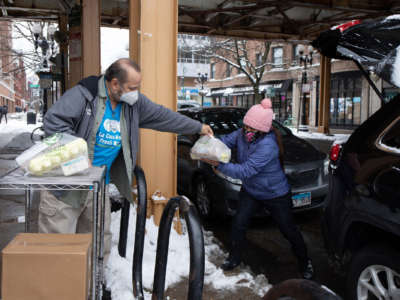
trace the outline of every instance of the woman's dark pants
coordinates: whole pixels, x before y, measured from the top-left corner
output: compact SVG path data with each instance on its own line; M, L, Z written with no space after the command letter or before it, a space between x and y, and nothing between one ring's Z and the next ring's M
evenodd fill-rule
M297 226L295 225L292 213L292 205L291 192L285 195L274 199L260 200L255 199L242 189L239 195L240 199L236 214L233 219L231 235L231 246L230 259L237 261L241 261L241 256L243 248L245 247L246 231L249 225L250 220L256 210L259 209L265 208L270 212L271 216L278 226L281 232L290 243L293 251L299 262L302 265L306 263L308 259L307 248L303 238Z

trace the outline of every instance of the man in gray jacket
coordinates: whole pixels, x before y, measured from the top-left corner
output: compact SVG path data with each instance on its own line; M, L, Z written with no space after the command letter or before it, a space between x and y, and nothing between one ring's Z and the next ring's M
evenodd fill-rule
M152 102L144 95L138 92L141 80L140 68L136 63L128 59L119 59L110 66L102 77L91 76L83 80L76 86L68 90L64 94L48 111L44 117L44 128L47 135L59 132L65 132L85 139L88 144L89 158L95 166L107 165L106 183L112 182L116 185L120 193L129 200L133 201L131 189L133 175L139 144L139 128L145 128L182 134L213 134L210 127ZM39 209L39 231L46 233L62 233L91 232L92 220L92 195L82 191L76 191L65 193L42 191ZM110 221L110 204L107 196L105 212L105 260L107 260L111 244Z

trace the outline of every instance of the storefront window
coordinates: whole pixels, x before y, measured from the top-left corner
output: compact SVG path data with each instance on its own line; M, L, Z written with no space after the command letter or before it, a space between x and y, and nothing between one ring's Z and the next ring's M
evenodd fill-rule
M333 126L349 128L360 125L361 121L361 97L362 83L361 76L357 73L351 72L343 74L339 74L333 77L331 81L330 115L330 124Z
M252 95L245 95L245 106L243 107L248 108L251 106L252 106L251 101Z
M227 97L223 96L225 97L222 97L221 101L221 105L224 106L228 105L227 104Z
M237 106L239 107L243 107L243 95L239 95L238 97L237 95Z
M281 47L277 47L273 48L273 61L274 67L281 67L283 62L283 48Z
M275 120L276 120L282 123L289 124L291 123L292 113L292 99L290 93L280 92L275 95L275 96L271 97L273 111L275 115Z

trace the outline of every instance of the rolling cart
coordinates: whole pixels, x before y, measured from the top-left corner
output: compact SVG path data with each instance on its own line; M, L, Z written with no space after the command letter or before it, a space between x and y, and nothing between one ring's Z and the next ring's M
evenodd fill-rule
M92 246L92 257L91 300L100 300L102 296L103 266L104 238L104 218L105 196L105 167L91 167L83 172L72 176L47 177L25 176L23 169L17 169L8 174L4 177L0 178L0 189L4 189L25 190L25 232L30 232L31 206L32 192L35 190L56 190L63 191L82 190L93 191L93 223Z

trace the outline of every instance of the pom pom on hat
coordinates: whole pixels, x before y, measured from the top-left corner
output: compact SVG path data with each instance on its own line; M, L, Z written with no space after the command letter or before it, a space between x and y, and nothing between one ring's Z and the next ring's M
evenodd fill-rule
M243 122L246 125L257 130L264 132L269 132L272 125L273 113L271 100L268 98L264 98L260 104L253 105L248 111L245 116Z
M268 98L266 98L262 100L261 103L262 107L266 109L268 109L272 108L272 104L270 99Z

